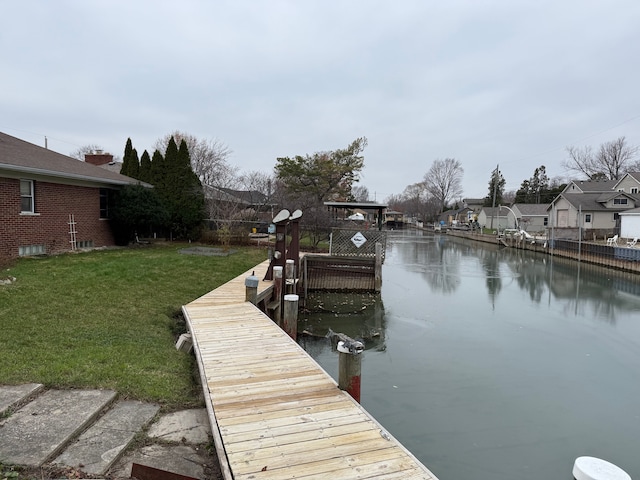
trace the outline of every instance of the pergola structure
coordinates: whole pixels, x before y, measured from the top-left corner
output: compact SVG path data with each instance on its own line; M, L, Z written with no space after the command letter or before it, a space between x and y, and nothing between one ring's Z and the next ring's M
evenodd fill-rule
M387 204L383 204L366 202L323 202L326 207L335 214L332 216L336 217L339 210L349 210L358 209L366 211L372 211L377 212L377 224L378 230L382 230L383 218L383 212L388 206Z

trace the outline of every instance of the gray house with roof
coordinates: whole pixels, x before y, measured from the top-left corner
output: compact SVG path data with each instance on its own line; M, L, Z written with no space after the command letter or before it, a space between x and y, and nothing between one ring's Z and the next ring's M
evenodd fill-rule
M518 224L521 229L531 233L544 233L548 227L549 221L549 215L548 211L549 204L533 204L515 203L511 208L518 220Z
M582 228L583 238L600 237L605 237L621 233L621 213L640 207L640 196L637 192L640 185L635 174L627 174L621 180L593 181L573 181L568 184L564 191L555 198L548 208L551 224L556 230L556 238L577 238L577 231Z

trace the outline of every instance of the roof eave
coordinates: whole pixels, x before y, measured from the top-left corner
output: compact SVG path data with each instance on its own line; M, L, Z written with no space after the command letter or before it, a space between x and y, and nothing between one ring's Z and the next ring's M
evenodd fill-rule
M76 174L59 172L43 169L5 164L0 164L0 170L5 170L20 173L25 173L45 176L63 179L71 179L111 185L118 185L123 186L137 183L123 180L108 179L97 177Z

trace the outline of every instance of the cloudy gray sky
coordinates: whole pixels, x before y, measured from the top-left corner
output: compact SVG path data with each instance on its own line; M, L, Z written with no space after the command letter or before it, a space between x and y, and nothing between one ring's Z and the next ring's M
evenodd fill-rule
M640 145L640 3L636 0L452 0L444 1L410 0L254 0L124 0L0 0L3 22L0 32L0 131L43 146L47 135L49 148L67 154L86 144L96 144L121 157L128 136L140 154L160 137L175 130L223 142L233 151L230 163L243 169L271 172L277 157L343 148L360 135L368 138L362 182L379 202L423 178L434 159L454 157L464 165L464 196L485 197L491 172L498 163L510 189L514 190L542 164L550 176L567 176L559 163L566 157L565 146L598 145L624 135L631 145Z

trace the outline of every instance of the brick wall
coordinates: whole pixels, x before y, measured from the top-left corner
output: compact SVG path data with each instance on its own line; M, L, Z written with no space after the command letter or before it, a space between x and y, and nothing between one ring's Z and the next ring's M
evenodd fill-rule
M0 257L17 257L19 246L38 245L45 245L47 255L71 250L69 219L70 214L74 214L77 232L76 241L93 241L94 247L115 245L109 221L100 219L100 200L98 188L65 185L36 181L34 182L36 215L25 215L20 213L20 183L19 179L0 178Z

